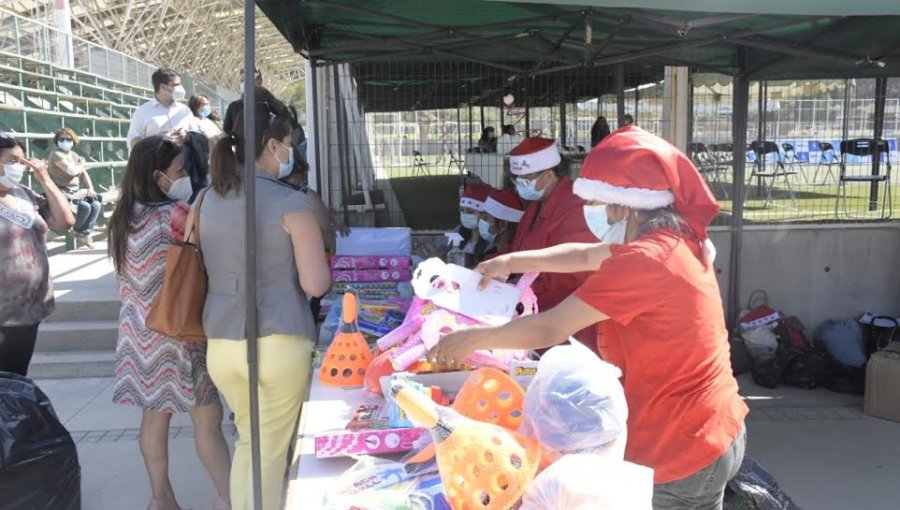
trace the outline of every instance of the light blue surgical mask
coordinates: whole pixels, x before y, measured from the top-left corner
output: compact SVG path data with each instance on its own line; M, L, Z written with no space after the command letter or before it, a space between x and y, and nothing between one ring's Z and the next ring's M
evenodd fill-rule
M585 205L583 208L584 218L589 229L598 240L604 240L605 237L611 226L608 221L605 205Z
M202 107L199 113L202 118L208 118L211 113L211 107L208 105L204 105L206 106Z
M465 213L460 213L460 221L463 227L467 229L472 230L478 228L478 224L479 220L477 214Z
M284 143L278 142L281 145L288 148L288 154L289 154L287 162L282 162L276 155L275 157L279 164L278 179L282 179L290 175L295 167L294 152L292 148Z
M611 225L602 240L611 244L624 244L627 224L625 219L623 219Z
M515 185L517 193L523 200L530 201L539 201L544 195L545 190L537 190L536 188L538 179L527 180L519 179L515 179Z
M491 232L491 224L484 220L480 219L478 221L478 228L480 236L484 239L489 242L493 242L497 235Z
M69 152L74 146L74 142L71 140L60 140L58 143L58 147L65 152Z

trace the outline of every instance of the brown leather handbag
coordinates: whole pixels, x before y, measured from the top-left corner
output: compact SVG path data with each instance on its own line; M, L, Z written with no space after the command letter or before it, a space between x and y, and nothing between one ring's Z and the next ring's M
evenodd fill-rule
M200 208L208 187L198 195L196 209L185 236L185 241L172 243L167 250L165 274L159 295L152 305L148 316L145 321L147 328L166 336L188 342L205 342L207 338L203 329L202 316L206 298L208 281L199 241L199 224Z

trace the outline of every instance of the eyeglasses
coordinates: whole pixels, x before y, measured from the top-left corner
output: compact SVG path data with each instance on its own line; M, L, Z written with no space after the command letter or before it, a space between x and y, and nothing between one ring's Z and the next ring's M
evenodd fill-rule
M533 182L541 178L548 170L543 171L532 174L519 176L515 179L523 183L528 183Z

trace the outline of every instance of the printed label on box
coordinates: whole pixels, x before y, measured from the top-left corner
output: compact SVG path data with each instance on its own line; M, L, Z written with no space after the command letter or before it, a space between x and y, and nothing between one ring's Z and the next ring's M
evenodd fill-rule
M402 429L366 430L353 431L345 430L323 433L315 437L315 450L317 458L325 458L364 455L408 452L413 449L416 442L429 432L425 429L419 428L406 428Z

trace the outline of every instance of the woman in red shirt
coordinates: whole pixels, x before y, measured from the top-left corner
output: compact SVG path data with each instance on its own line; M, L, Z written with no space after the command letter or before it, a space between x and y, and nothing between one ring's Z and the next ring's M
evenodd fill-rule
M560 273L592 271L593 275L573 294L554 309L498 327L467 330L445 337L431 355L442 362L461 359L472 350L487 348L546 348L561 342L574 332L600 321L603 328L598 347L602 358L620 367L629 411L626 459L655 469L654 509L721 509L725 484L737 471L743 458L746 441L744 422L748 409L738 394L738 385L732 374L723 309L713 264L714 252L705 230L718 211L717 203L691 161L667 142L634 126L626 126L607 137L589 154L573 191L587 202L585 214L595 235L608 239L605 229L624 224L624 244L568 244L535 251L503 255L478 267L486 279L533 271Z

